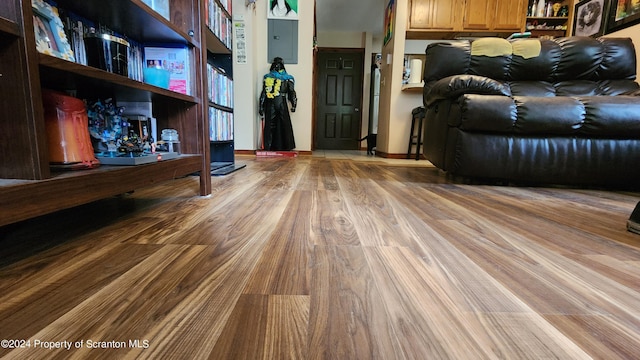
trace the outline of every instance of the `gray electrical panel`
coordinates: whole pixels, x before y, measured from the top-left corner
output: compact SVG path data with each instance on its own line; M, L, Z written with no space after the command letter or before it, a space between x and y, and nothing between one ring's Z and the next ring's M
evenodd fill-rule
M271 63L274 57L281 57L285 64L298 64L298 20L290 20L268 19L268 57L267 62Z

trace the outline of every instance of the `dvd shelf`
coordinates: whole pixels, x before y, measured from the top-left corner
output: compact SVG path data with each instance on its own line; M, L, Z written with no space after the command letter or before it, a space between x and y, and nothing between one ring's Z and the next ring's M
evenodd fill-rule
M233 113L228 111L219 109L214 107L209 107L210 131L210 141L233 141Z
M232 49L232 24L230 16L231 12L231 0L222 0L220 3L215 0L208 0L205 2L206 6L206 25L212 32L228 49Z
M209 86L208 87L208 96L210 101L217 105L228 108L233 108L233 81L226 74L225 70L214 66L208 62L207 69Z
M233 67L231 59L232 38L231 7L231 0L206 0L205 5L205 21L209 33L207 39L206 82L208 105L208 110L211 170L211 175L225 175L244 167L245 165L236 164L234 151L233 76Z

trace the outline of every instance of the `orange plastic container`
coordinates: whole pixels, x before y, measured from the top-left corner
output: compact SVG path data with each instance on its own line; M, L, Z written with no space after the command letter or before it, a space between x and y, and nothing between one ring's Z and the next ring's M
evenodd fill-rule
M88 118L85 104L79 99L61 93L43 89L42 93L44 106L45 124L48 139L49 155L49 160L52 166L57 166L70 169L81 169L97 167L101 164L94 154L88 128Z

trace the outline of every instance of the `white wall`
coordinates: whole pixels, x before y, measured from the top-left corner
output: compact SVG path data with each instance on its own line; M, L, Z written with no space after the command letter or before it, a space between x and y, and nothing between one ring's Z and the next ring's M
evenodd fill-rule
M363 32L318 32L317 37L318 47L343 48L365 48L366 36Z
M253 6L245 7L245 0L233 0L233 12L234 22L243 20L246 30L246 40L248 60L247 64L239 64L234 60L233 66L234 80L234 90L235 150L255 150L258 144L260 120L258 113L258 101L261 90L263 75L269 71L270 63L267 58L267 1L259 1ZM314 18L313 2L299 1L298 6L298 64L285 64L286 69L295 79L298 104L296 112L291 114L297 151L310 151L312 135L312 107L314 99L312 97L313 75L313 30Z

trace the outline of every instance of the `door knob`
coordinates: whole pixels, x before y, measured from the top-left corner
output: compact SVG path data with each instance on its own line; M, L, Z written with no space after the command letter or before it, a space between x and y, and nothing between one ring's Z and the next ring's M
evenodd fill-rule
M355 108L355 110L354 108L355 112L359 112L359 108Z

